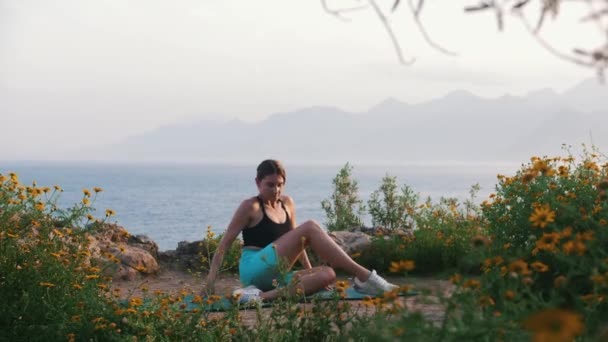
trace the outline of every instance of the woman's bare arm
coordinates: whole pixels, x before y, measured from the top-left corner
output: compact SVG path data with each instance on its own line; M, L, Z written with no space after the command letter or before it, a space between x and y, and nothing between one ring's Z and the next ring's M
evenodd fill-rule
M234 214L232 219L220 242L218 247L213 256L206 282L206 287L205 291L209 294L214 293L215 289L215 282L220 268L223 261L224 255L243 228L247 226L250 220L250 216L252 208L251 201L249 200L244 200Z

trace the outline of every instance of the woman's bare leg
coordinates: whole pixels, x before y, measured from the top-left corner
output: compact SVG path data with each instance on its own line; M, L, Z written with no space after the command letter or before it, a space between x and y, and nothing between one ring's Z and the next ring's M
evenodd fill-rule
M321 258L329 263L332 267L341 269L356 277L361 281L366 281L371 272L351 259L315 221L307 221L293 230L285 234L274 242L277 254L281 258L287 258L290 265L294 263L307 245L311 246L314 252L318 254Z
M336 274L332 268L325 266L318 266L311 269L303 270L296 272L294 279L296 286L289 287L289 291L292 295L297 293L299 289L306 295L317 292L334 283L336 279ZM275 289L264 292L259 296L264 300L272 300L284 294L285 289Z

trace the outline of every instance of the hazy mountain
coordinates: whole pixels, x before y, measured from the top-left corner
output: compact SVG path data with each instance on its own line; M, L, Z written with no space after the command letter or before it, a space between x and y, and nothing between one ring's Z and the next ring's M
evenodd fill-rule
M236 120L225 122L212 121L164 126L146 134L131 137L117 145L93 151L97 159L163 161L256 161L268 157L273 157L297 161L342 162L349 161L358 162L456 160L525 160L532 155L558 154L563 143L574 145L593 142L604 151L608 149L608 136L604 127L608 127L608 86L599 85L596 80L589 80L560 94L548 89L532 92L526 96L504 96L492 99L482 98L465 91L455 91L435 100L416 104L409 104L390 98L372 107L364 113L349 113L334 107L311 107L292 112L274 114L261 122L249 123Z

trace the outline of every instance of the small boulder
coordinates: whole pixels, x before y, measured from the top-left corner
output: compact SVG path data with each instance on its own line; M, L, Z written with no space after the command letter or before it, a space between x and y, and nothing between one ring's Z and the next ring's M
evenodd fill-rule
M361 232L339 231L329 232L330 237L348 254L352 256L353 255L364 252L368 248L371 246L371 237L366 234Z

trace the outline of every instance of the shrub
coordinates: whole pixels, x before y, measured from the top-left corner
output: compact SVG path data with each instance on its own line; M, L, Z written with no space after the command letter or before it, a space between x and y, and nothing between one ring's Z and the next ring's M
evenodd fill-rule
M401 194L397 194L397 178L386 175L382 180L380 188L372 193L368 203L369 213L372 217L372 224L375 226L379 225L387 229L392 230L398 228L405 229L412 228L411 215L420 197L408 186L404 184L401 190Z
M506 333L513 327L522 327L519 322L533 334L554 340L573 340L576 335L585 335L588 339L603 340L608 337L602 329L608 316L608 253L605 248L608 243L608 204L602 192L608 185L607 175L608 163L600 164L597 154L585 152L578 164L573 156L550 158L534 157L512 177L500 176L497 191L482 207L489 232L493 239L485 254L482 275L476 279L462 280L459 276L452 278L459 288L450 300L454 304L451 310L455 313L461 310L459 327L468 326L487 327L480 330L502 338L498 332ZM490 333L489 325L497 327Z
M327 218L326 226L329 231L345 230L349 230L360 227L362 224L361 216L364 211L364 207L358 195L358 186L357 181L352 178L352 173L353 167L348 163L341 169L333 180L334 189L330 199L323 200L321 205L326 214Z
M208 226L205 238L199 242L200 251L199 254L201 265L200 269L204 272L208 272L214 255L217 251L220 242L224 234L217 235L211 231L211 227ZM238 272L239 263L242 250L242 240L236 239L232 244L229 249L224 255L222 264L219 271L220 272L228 271L233 272Z
M56 207L56 201L62 189L56 186L53 191L49 187L25 186L20 183L16 174L12 173L8 177L0 174L0 294L0 340L66 340L76 336L80 339L115 339L122 323L114 316L112 305L108 299L109 288L108 279L103 276L104 265L90 258L86 229L76 224L90 221L86 217L90 211L90 191L85 189L82 202L69 209L61 210ZM65 223L75 223L66 227Z
M478 210L472 202L479 187L474 185L471 190L471 198L463 205L455 198L440 198L439 202L434 204L429 197L422 205L413 201L413 196L407 196L408 210L408 218L414 222L415 228L409 233L387 230L386 234L381 232L372 238L372 247L357 260L368 267L384 271L390 270L391 262L397 260L413 260L417 266L413 273L428 274L457 269L469 273L479 273L483 256L479 248L479 243L484 244L489 241L481 227L483 219L477 215ZM407 188L410 194L412 189Z

